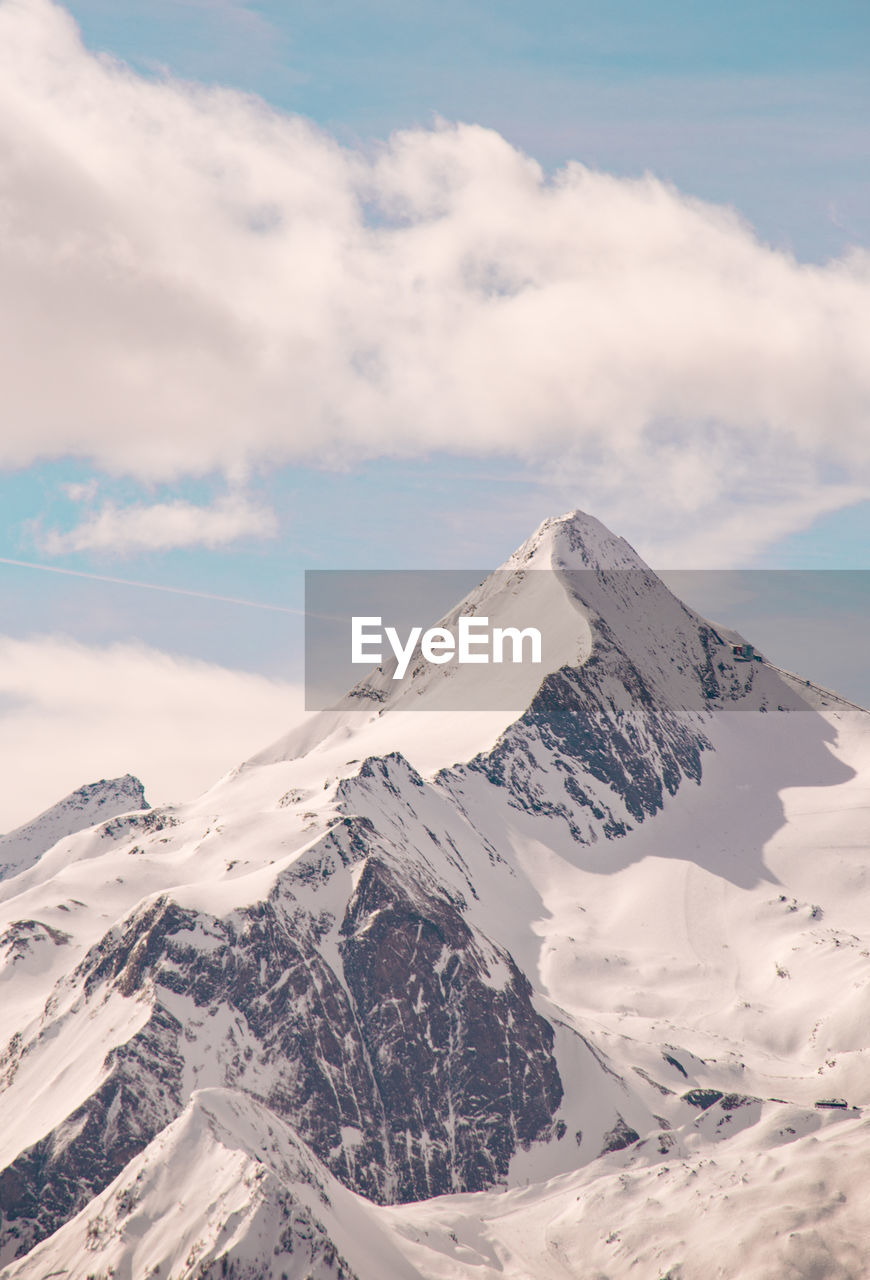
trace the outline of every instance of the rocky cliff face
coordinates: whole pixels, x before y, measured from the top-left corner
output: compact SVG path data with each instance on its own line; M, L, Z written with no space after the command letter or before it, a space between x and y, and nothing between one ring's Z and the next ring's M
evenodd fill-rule
M55 1128L17 1156L0 1175L0 1258L26 1252L98 1194L149 1141L182 1111L192 1087L222 1085L252 1094L288 1122L343 1184L378 1202L410 1201L453 1191L474 1191L504 1182L514 1152L550 1138L562 1093L550 1025L534 1008L530 984L511 958L464 921L462 898L436 881L428 867L384 845L369 819L344 817L273 885L265 899L221 918L181 907L163 896L138 911L90 950L72 976L72 1006L59 1019L82 1018L112 997L146 1002L151 1012L142 1030L106 1056L99 1087ZM51 1002L35 1037L9 1046L5 1077L11 1085L21 1061L40 1050L53 1033ZM400 760L367 762L362 771L390 786L423 782ZM341 916L319 909L319 896L336 875L343 879Z
M480 1190L504 1181L515 1150L552 1136L552 1119L561 1101L562 1087L554 1057L552 1028L533 1009L530 984L508 955L483 946L463 920L459 908L444 894L415 891L382 859L367 860L341 926L344 970L384 1114L397 1198L405 1202L451 1191Z
M566 669L548 676L527 712L508 730L494 750L474 760L467 768L484 774L490 782L506 790L514 807L564 820L576 842L588 843L600 837L617 838L661 809L665 794L674 795L683 780L701 781L701 753L711 745L701 729L656 700L640 673L627 663L617 683L601 657L593 656L581 672ZM619 700L607 695L616 686L620 692Z
M179 1087L182 1060L178 1051L179 1024L163 1010L157 1007L144 1030L106 1056L102 1080L83 1104L71 1111L58 1126L20 1154L0 1174L0 1260L23 1255L87 1204L96 1191L102 1190L138 1152L180 1112L182 1103ZM32 1046L26 1043L5 1056L4 1065L7 1079L12 1082L20 1059Z

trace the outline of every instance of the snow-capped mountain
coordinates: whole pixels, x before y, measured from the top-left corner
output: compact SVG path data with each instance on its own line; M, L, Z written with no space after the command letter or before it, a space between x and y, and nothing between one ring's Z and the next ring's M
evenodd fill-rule
M0 835L0 880L14 876L31 866L47 851L63 839L88 828L99 822L132 810L149 808L141 782L130 774L119 778L101 781L81 787L27 823L5 835Z
M549 521L443 622L450 628L462 612L542 621L553 640L546 667L523 671L513 712L460 712L467 669L415 666L400 683L386 667L189 804L148 811L137 783L76 827L43 814L44 845L16 843L0 892L4 992L0 1086L0 1264L3 1277L299 1277L680 1276L859 1276L870 1254L851 1188L862 1186L870 960L868 834L870 719L756 662L736 662L728 634L682 605L624 543L586 515Z

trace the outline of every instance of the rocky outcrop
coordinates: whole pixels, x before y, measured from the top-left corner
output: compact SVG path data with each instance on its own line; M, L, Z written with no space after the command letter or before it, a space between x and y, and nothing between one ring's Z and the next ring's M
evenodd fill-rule
M104 1080L84 1104L73 1110L63 1123L21 1154L0 1173L0 1260L22 1255L74 1215L180 1112L183 1106L180 1088L182 1061L178 1047L180 1024L164 1009L157 1006L144 1029L106 1057Z
M514 1151L548 1137L563 1092L553 1053L553 1031L533 1007L531 987L512 960L467 924L454 894L434 888L428 871L394 865L367 819L344 818L288 872L278 878L266 899L222 918L182 908L167 898L154 900L91 949L74 974L83 1001L96 1005L111 992L152 1003L147 1026L108 1057L99 1089L57 1128L23 1153L0 1175L1 1257L25 1252L73 1215L183 1109L192 1087L220 1084L250 1093L291 1125L342 1183L378 1202L413 1200L446 1192L481 1190L504 1180ZM343 872L348 890L343 918L316 909L318 891ZM348 872L361 866L355 889ZM30 1052L24 1043L12 1057Z
M605 649L593 654L582 668L561 670L546 677L530 707L504 735L495 748L455 773L478 772L506 792L510 806L560 818L566 822L574 839L585 844L600 837L617 838L661 809L665 794L675 794L682 780L701 781L701 753L710 746L699 725L657 697L636 666Z
M553 1054L553 1031L531 1006L531 987L507 953L497 956L499 975L450 899L413 892L385 862L374 858L367 861L341 927L344 968L384 1112L398 1200L414 1200L449 1191L480 1190L505 1179L513 1152L552 1135L552 1119L563 1093Z

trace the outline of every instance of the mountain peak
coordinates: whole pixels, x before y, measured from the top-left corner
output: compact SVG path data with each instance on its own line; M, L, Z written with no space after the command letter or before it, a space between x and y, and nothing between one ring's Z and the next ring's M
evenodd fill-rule
M713 709L721 697L753 706L766 704L768 695L792 706L794 699L769 671L749 681L734 667L728 644L710 624L678 600L626 540L612 533L602 522L580 509L546 519L505 562L436 623L438 627L455 635L460 618L470 614L491 627L536 628L543 638L540 664L477 666L433 666L416 654L402 679L396 678L396 661L387 661L360 680L334 708L322 712L249 760L254 765L296 758L322 746L347 754L348 738L356 739L354 753L377 754L385 744L400 747L425 774L491 747L500 734L530 706L546 677L562 669L579 670L595 655L595 671L626 664L647 694L692 714ZM390 713L419 710L447 715L436 734ZM632 701L618 679L621 700Z
M80 787L30 821L0 837L0 879L7 879L31 866L58 841L103 821L131 811L150 808L141 781L130 773L111 779L103 779Z
M534 568L612 570L630 569L650 571L645 563L626 540L614 534L597 518L579 509L560 515L547 518L510 558L503 569Z
M620 1277L684 1267L687 1212L719 1205L747 1169L793 1160L801 1208L850 1151L849 1179L861 1178L866 1097L855 1045L865 1006L852 978L870 943L863 871L866 781L849 762L868 758L867 724L777 714L717 715L728 707L776 713L799 703L768 665L737 661L728 638L681 603L627 545L582 511L545 522L503 571L491 574L444 619L539 625L550 641L545 660L506 674L520 712L475 712L476 669L442 675L416 663L396 694L384 668L300 744L279 744L261 770L236 771L191 805L121 816L58 842L34 868L0 887L5 1088L0 1169L0 1271L21 1280L60 1274L286 1276L477 1276L516 1239L542 1240L540 1251L505 1264L539 1279L552 1274L552 1242L564 1225L566 1267ZM130 775L80 788L26 829L45 843L145 799ZM783 1183L768 1196L777 1209L748 1269L737 1258L727 1273L759 1275L782 1223ZM648 1242L652 1198L670 1253ZM586 1235L576 1204L606 1197ZM706 1236L690 1275L716 1270ZM848 1264L860 1254L865 1222L857 1207ZM778 1255L777 1274L793 1274L801 1243ZM631 1236L628 1249L601 1231L606 1219ZM449 680L455 710L431 710ZM762 1182L743 1196L749 1218Z

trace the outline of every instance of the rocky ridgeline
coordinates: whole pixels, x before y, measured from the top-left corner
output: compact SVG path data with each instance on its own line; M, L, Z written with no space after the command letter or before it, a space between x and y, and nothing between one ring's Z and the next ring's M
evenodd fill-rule
M149 808L141 781L132 775L128 774L118 778L99 781L79 788L29 822L0 837L0 881L9 879L32 866L41 855L62 839L118 815Z
M378 1202L414 1200L451 1191L477 1191L504 1181L513 1152L552 1135L552 1118L562 1097L550 1026L533 1008L531 986L510 958L465 923L461 902L433 882L429 869L392 858L366 819L345 818L275 883L267 899L221 919L180 907L165 897L150 903L91 950L73 975L80 1003L63 1017L80 1016L115 992L148 1000L152 1011L144 1028L108 1056L103 1084L60 1125L0 1173L0 1257L23 1254L86 1204L184 1107L192 1085L219 1084L248 1092L290 1123L341 1182ZM351 866L361 871L340 918L317 910L318 889ZM19 1042L5 1063L8 1081L32 1045Z

